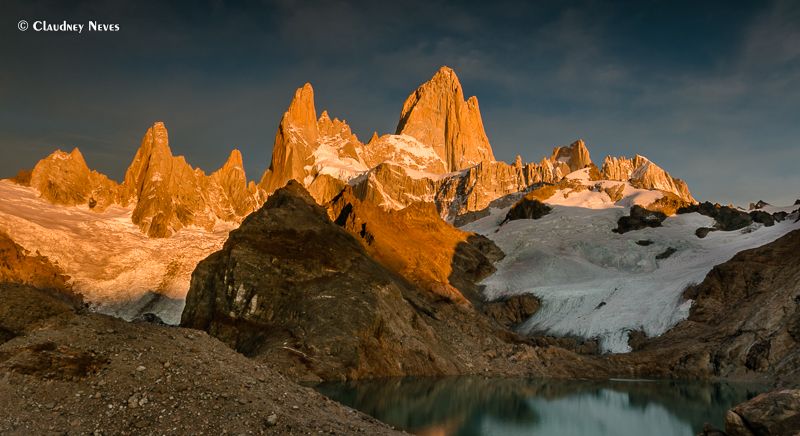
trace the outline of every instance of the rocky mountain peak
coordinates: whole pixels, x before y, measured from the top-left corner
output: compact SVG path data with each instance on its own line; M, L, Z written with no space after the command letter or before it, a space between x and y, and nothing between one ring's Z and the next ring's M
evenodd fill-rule
M90 170L80 150L76 147L69 153L57 150L47 157L39 161L31 172L30 186L38 190L41 196L52 203L69 206L78 205L85 205L98 210L103 210L109 205L117 201L119 194L119 185L98 172Z
M628 181L636 187L644 189L655 189L674 194L684 201L691 203L696 202L684 181L673 177L662 168L643 156L638 154L633 158L607 156L604 160L601 172L603 178L609 180Z
M316 132L317 118L314 99L314 91L311 83L307 83L302 87L297 89L291 102L281 121L281 125L291 126L302 131L308 140L313 141L316 137ZM328 112L325 112L326 117Z
M446 164L445 171L450 172L466 168L485 160L494 161L492 149L484 130L477 98L472 96L465 102L462 87L455 72L447 67L441 67L433 77L410 94L404 103L396 134L412 136L422 143L431 146Z
M554 148L551 159L554 163L561 162L567 164L571 172L584 168L592 163L589 152L583 140L579 139L569 146L557 147Z
M226 170L239 169L243 170L243 158L241 153L238 149L234 148L229 155L228 159L226 161L221 170Z
M287 111L280 122L273 146L272 159L269 167L262 177L259 187L266 193L270 193L283 186L290 180L299 181L311 190L320 201L325 201L330 198L332 190L338 185L367 169L360 157L360 151L363 146L345 121L333 118L325 110L318 119L315 110L313 89L309 83L297 90ZM339 180L338 184L332 181Z
M225 163L219 170L208 176L204 172L189 165L183 156L173 156L169 144L167 129L163 122L157 122L147 130L138 151L127 171L123 185L123 204L135 204L131 220L150 237L167 237L186 226L192 225L212 229L218 220L237 221L255 208L257 193L254 187L250 189L247 184L241 152L233 150Z
M269 167L262 177L260 187L267 192L272 192L286 184L290 180L303 180L306 171L305 166L310 159L318 137L317 118L314 100L314 92L311 84L307 83L302 87L297 89L287 110L280 121L273 145L272 159Z
M164 123L159 121L148 128L133 160L126 171L123 184L124 188L124 201L129 202L135 202L145 183L147 175L156 176L149 179L154 182L160 181L159 170L166 172L171 163L172 154L169 144L168 133Z

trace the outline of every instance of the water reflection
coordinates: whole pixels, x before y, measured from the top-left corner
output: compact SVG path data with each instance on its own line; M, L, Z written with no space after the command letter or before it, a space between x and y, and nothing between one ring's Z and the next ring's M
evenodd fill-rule
M722 428L725 411L733 405L750 398L764 390L762 386L724 383L673 381L621 381L542 380L507 378L450 377L446 378L409 378L321 384L315 388L331 398L362 411L398 428L422 435L620 435L693 435L698 433L706 421Z

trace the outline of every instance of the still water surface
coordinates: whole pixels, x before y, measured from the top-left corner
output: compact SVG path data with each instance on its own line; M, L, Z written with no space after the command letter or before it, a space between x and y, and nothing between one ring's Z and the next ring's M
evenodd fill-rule
M694 435L702 430L704 423L708 422L721 429L727 409L766 390L764 386L715 382L609 380L605 381L547 380L508 378L449 377L445 378L409 378L321 384L315 388L328 397L364 412L397 428L421 435L561 435L565 436Z

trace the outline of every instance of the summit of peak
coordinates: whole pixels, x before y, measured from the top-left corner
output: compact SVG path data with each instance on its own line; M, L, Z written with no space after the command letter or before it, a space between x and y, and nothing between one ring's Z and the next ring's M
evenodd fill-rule
M555 147L551 159L553 163L561 162L567 165L571 171L580 170L593 163L592 162L589 151L582 139L579 139L568 146L563 146Z
M285 127L292 126L302 129L309 129L316 126L317 119L314 98L314 92L310 83L306 83L305 85L297 89L290 104L281 121L281 125Z
M451 68L442 66L431 79L421 85L409 95L403 106L396 134L412 136L422 143L432 147L446 165L445 171L450 172L466 168L486 160L493 161L494 157L491 147L485 133L476 97L471 97L465 102L463 91L457 76Z
M240 151L236 148L231 150L231 151L223 167L223 168L230 167L243 167L243 157Z
M446 78L452 80L458 81L458 77L455 71L451 68L447 66L441 66L433 76L432 81L438 78Z

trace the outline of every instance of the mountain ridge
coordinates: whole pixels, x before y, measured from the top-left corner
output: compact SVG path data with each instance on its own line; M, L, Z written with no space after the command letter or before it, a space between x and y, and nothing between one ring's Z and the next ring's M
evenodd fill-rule
M536 162L524 163L520 156L512 163L497 161L483 127L477 97L466 98L456 73L448 67L441 67L434 76L411 93L403 105L395 134L374 135L367 143L361 142L345 121L331 116L324 109L318 117L312 84L308 83L297 89L277 128L270 163L257 183L246 178L241 152L234 149L222 167L209 174L190 165L183 156L173 156L165 123L156 121L145 134L120 184L89 168L77 147L70 153L58 151L38 162L32 171L29 184L50 202L67 206L84 205L99 212L113 204L133 208L132 220L149 237L167 237L188 226L210 229L220 222L238 222L261 205L271 193L291 180L299 181L321 205L328 202L349 184L360 201L369 200L386 209L401 209L420 201L434 203L440 216L449 222L464 214L485 210L493 202L508 195L558 183L571 173L594 165L585 142L580 139L567 146L555 146L551 155ZM660 191L674 195L681 203L696 203L686 184L642 156L632 158L606 156L601 169L594 172L605 179L628 182L639 188Z

